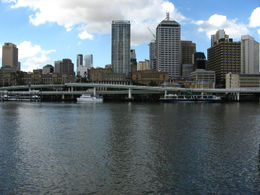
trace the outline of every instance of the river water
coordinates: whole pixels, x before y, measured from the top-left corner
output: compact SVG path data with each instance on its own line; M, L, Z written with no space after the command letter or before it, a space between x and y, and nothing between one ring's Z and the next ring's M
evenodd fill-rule
M256 103L225 103L221 104L199 103L150 104L132 103L75 104L49 103L13 103L5 102L0 104L0 194L210 194L256 194L260 192L260 153L259 149L260 139L260 105Z

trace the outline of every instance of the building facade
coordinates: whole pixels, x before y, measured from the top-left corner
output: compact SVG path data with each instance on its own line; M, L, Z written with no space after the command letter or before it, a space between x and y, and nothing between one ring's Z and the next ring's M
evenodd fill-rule
M87 54L89 55L85 55L84 58L84 66L88 68L86 69L89 69L93 67L93 55L91 54Z
M130 36L131 31L130 28L130 21L116 20L112 22L112 58L111 56L112 62L112 69L114 73L119 73L127 75L125 76L130 76L131 69L130 64L130 45L131 41Z
M137 70L140 71L146 70L150 70L150 64L149 60L144 60L146 61L140 61L138 62L138 66Z
M245 35L241 37L241 73L244 74L255 74L259 73L259 44L258 42L254 40L254 38L248 35Z
M190 74L190 78L192 82L190 87L193 88L215 88L216 76L215 71L209 71L202 69L197 69L197 70L193 72Z
M132 81L137 84L148 85L159 85L163 83L168 81L169 77L167 72L160 72L152 70L145 70L143 71L138 71L132 74Z
M235 42L234 43L232 39L222 39L217 41L219 42L208 49L208 55L207 70L211 70L216 72L216 86L219 87L223 87L225 86L225 82L226 74L230 72L233 73L240 73L241 61L241 43L239 42Z
M260 86L260 74L235 74L229 73L227 74L226 75L226 88L259 88Z
M217 34L211 35L211 47L214 46L214 45L219 43L219 41L227 40L229 39L229 35L226 35L225 31L222 29L220 30L219 30L215 33Z
M55 62L55 73L60 74L74 75L74 65L71 60L72 59L62 59L64 60L56 61Z
M194 53L193 57L192 64L194 64L194 70L199 69L206 69L206 57L204 53L202 52L197 52L195 53Z
M181 27L179 23L173 20L170 20L169 14L167 14L167 17L157 26L156 33L156 42L157 64L157 71L162 72L168 72L170 78L180 78L181 76L181 40L180 42L181 34Z
M152 70L157 70L157 58L156 41L152 42L150 42L149 47L149 52L150 68Z
M181 43L181 52L182 60L182 64L192 64L192 58L194 54L196 51L196 44L191 41L186 41L182 40Z
M2 48L2 67L9 67L15 71L20 71L20 66L18 60L18 49L15 44L11 43L5 43Z
M54 67L53 66L48 64L49 65L44 66L42 70L42 74L50 74L54 73Z

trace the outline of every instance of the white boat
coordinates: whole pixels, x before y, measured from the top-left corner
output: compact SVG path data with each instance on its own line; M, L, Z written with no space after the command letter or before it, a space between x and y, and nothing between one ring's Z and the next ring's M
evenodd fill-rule
M99 103L103 102L103 97L91 95L89 94L83 94L83 95L78 98L77 97L77 102L91 102L95 103L95 102Z

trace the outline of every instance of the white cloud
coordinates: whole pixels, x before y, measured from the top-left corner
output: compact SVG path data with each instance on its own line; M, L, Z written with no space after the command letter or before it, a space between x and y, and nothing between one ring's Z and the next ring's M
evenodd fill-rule
M252 13L250 17L250 22L249 26L252 27L259 27L260 25L260 7L257 7Z
M206 21L201 20L194 23L197 24L199 27L199 32L206 32L206 33L209 39L211 36L211 35L215 34L217 30L222 29L224 29L227 34L230 35L231 38L240 38L241 36L242 35L249 34L249 31L246 25L237 23L237 19L228 20L226 16L215 14L214 14Z
M78 34L78 37L83 40L87 39L91 39L92 40L93 39L93 35L89 34L86 30L81 32Z
M47 64L51 62L51 60L48 56L48 54L55 52L57 51L55 50L44 50L38 45L32 45L32 43L28 41L24 41L17 46L19 50L18 54L19 61L20 59L22 63L21 68L24 71L31 71L34 69L40 68L42 66Z
M71 1L59 0L6 0L4 1L12 4L11 8L16 8L25 7L31 9L34 13L29 17L31 23L36 26L50 22L54 22L65 27L67 31L74 29L82 25L86 25L87 28L79 32L79 38L92 39L93 37L92 33L110 33L111 25L111 20L122 19L126 19L131 21L132 29L132 44L138 44L152 40L152 36L147 29L148 26L154 29L158 23L165 17L165 12L168 11L173 19L180 22L186 18L174 7L176 6L168 0L140 0L136 1L126 0L109 0L111 1L103 0L75 0Z

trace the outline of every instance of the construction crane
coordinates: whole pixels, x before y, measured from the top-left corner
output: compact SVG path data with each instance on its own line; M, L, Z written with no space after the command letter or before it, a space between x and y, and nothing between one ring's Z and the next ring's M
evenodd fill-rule
M156 36L153 32L148 26L147 28L154 38L154 40L156 40Z

